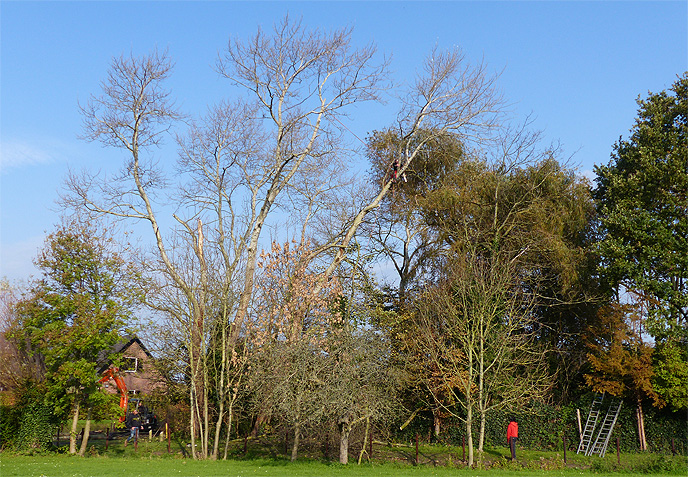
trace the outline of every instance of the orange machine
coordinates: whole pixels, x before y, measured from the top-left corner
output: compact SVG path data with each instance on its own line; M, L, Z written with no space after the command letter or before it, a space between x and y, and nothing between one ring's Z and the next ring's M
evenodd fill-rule
M124 422L128 403L128 393L126 385L123 379L119 374L119 369L115 367L110 367L103 373L103 377L99 381L99 383L104 383L112 379L114 382L120 393L120 407L125 413L119 418L120 422Z

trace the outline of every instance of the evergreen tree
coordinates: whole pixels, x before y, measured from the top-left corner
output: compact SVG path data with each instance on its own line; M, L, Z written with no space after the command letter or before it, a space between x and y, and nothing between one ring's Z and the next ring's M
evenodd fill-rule
M601 238L598 247L601 258L602 277L622 301L626 290L638 295L647 306L644 328L655 340L654 366L655 374L653 380L655 388L672 408L679 409L687 407L688 399L684 376L688 374L688 356L685 350L688 343L688 71L677 79L668 92L650 93L646 100L638 99L638 117L628 140L621 139L615 145L609 165L596 167L597 187L594 193L600 218Z
M615 144L610 164L595 168L598 176L595 193L603 234L599 245L604 277L614 289L622 286L644 296L651 304L647 329L657 340L672 339L686 340L688 316L688 71L674 83L670 90L651 95L645 100L638 99L638 117L628 140L620 140Z

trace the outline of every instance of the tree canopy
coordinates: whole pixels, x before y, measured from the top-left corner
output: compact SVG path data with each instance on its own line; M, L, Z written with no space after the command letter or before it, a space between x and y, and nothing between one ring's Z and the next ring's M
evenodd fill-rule
M596 167L597 185L594 193L600 218L602 239L599 244L602 272L609 285L617 289L622 287L644 296L650 305L647 330L658 340L670 337L686 341L688 319L688 73L684 73L667 92L650 93L646 99L638 99L638 116L628 139L621 139L614 145L610 163Z
M42 272L42 277L33 286L30 291L17 305L18 320L13 331L14 335L20 342L30 346L31 353L39 355L45 364L46 397L58 414L73 416L74 424L79 419L79 408L84 407L90 411L108 401L100 390L98 369L106 363L112 348L119 340L137 299L136 288L131 280L136 272L113 248L113 243L96 232L94 228L73 221L65 224L47 237L45 245L35 263ZM74 427L69 450L75 453Z

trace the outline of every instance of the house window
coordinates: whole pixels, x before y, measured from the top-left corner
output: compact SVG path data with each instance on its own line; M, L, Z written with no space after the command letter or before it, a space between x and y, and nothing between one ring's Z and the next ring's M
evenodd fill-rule
M124 356L122 359L122 365L121 370L125 372L128 372L133 373L137 371L138 365L138 359L135 357L130 357Z

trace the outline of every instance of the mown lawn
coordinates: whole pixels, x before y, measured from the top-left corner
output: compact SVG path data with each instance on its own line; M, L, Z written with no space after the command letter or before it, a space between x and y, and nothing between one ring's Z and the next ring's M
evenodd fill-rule
M230 459L217 461L195 461L189 458L187 442L172 441L169 454L166 441L142 439L135 448L132 444L125 446L120 435L105 446L104 439L91 439L88 455L83 458L61 454L51 454L31 456L0 453L0 477L19 476L73 477L84 476L115 476L119 477L140 476L309 476L318 477L341 476L388 476L392 477L419 476L525 477L534 476L567 477L592 475L633 476L688 475L688 458L679 456L674 457L652 454L622 454L618 463L616 453L610 453L603 459L578 455L570 451L564 464L562 452L548 452L519 450L517 462L510 462L507 447L487 449L481 458L476 455L477 468L467 469L462 461L463 448L438 445L422 445L419 449L417 466L415 447L410 445L389 445L377 444L374 449L372 463L366 460L359 466L353 456L348 467L336 463L336 456L317 445L303 446L303 459L293 463L285 457L283 443L273 440L234 441L230 449Z
M420 466L413 466L401 464L368 464L344 466L313 461L303 461L292 463L285 460L233 460L212 462L208 461L196 461L185 459L122 457L124 458L94 457L81 458L62 455L40 456L16 456L0 455L0 473L1 477L20 476L44 476L48 477L113 476L123 477L146 476L261 476L319 477L340 476L380 477L463 476L507 477L516 476L520 477L535 476L567 477L591 475L637 476L666 475L662 473L652 474L643 474L623 472L593 472L581 469L537 470L526 469L516 470L505 469L475 470L446 467Z

